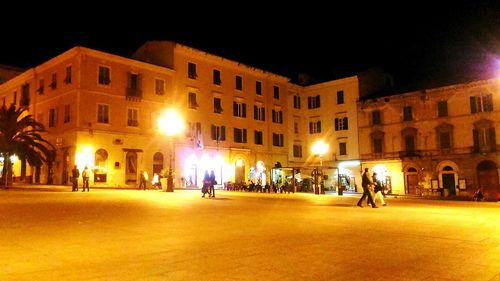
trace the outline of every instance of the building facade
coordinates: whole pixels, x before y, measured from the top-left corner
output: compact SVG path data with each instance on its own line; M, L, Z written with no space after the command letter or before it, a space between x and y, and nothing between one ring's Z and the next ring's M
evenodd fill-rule
M497 143L500 120L500 84L499 78L473 82L382 97L361 99L358 103L359 137L359 146L363 168L368 167L382 174L395 193L404 194L415 194L460 195L473 193L479 186L483 188L487 196L494 197L500 193L499 186L500 148Z
M46 183L49 174L53 175L50 181L57 184L68 184L71 167L76 163L81 170L86 166L92 170L91 184L115 187L136 187L141 170L163 175L172 167L177 188L201 187L205 171L214 171L219 185L226 182L240 182L269 183L270 171L278 162L283 166L296 168L302 178L311 177L312 169L322 166L325 187L342 188L358 191L363 168L368 167L380 174L393 193L404 194L431 192L458 194L471 191L480 186L492 194L499 193L499 156L496 142L500 118L499 79L495 79L375 98L369 94L386 87L391 78L376 71L309 86L291 84L288 78L169 41L148 41L129 58L80 47L76 47L40 65L23 72L0 85L0 97L3 103L26 107L36 120L44 124L48 132L46 138L58 148L50 173L47 166L29 168L21 158L14 167L16 177L27 182ZM184 117L186 124L184 132L173 137L163 135L157 121L165 110L174 109ZM314 155L310 148L320 139L330 147L324 155Z

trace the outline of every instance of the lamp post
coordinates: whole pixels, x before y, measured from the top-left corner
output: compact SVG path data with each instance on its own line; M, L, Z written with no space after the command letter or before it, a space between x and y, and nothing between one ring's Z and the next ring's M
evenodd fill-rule
M318 155L320 160L320 167L323 167L322 166L322 158L324 154L328 151L329 147L324 141L320 140L312 144L311 150L314 155ZM321 193L320 191L320 187L318 181L318 174L321 170L321 168L320 169L316 168L314 171L314 178L316 186L315 187L315 194L322 194L325 192L324 191L321 187Z
M158 129L167 136L169 144L169 166L167 178L167 185L166 192L174 192L173 166L173 155L175 152L174 141L174 137L180 133L184 130L184 121L178 112L172 109L166 111L159 117L157 121Z

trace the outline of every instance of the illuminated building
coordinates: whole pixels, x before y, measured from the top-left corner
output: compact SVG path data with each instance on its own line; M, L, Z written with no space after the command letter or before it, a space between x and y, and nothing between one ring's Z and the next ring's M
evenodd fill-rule
M492 79L392 95L366 96L359 101L359 147L363 167L371 168L386 175L390 180L394 193L408 194L463 195L473 193L478 186L482 186L491 198L500 193L499 180L500 157L497 139L500 123L500 79Z
M498 151L496 143L500 103L498 80L488 80L389 96L366 95L382 89L388 77L367 73L308 86L290 83L288 78L169 41L148 41L129 58L81 47L73 48L0 84L0 101L28 107L31 114L48 128L47 139L57 147L57 157L54 166L54 184L68 184L72 164L91 167L91 184L115 187L136 187L140 170L165 175L172 158L175 188L200 187L205 170L214 170L219 185L227 181L246 182L250 179L268 184L271 168L279 161L284 167L302 167L302 176L311 176L309 168L322 164L326 177L325 187L341 185L352 190L359 186L363 167L371 168L390 181L394 193L416 193L416 184L426 187L441 187L457 185L469 191L479 185L498 187ZM169 138L163 135L156 124L159 116L167 108L175 108L186 122L184 134ZM26 177L25 181L46 182L47 167L28 167L19 159L14 166L16 177ZM330 148L319 158L311 153L311 144L322 139ZM446 104L446 115L441 111Z

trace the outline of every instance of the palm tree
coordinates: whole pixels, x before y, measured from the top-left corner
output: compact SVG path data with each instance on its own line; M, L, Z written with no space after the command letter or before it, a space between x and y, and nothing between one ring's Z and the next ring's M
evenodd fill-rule
M20 159L24 159L32 166L40 166L43 162L47 162L51 163L55 157L55 147L41 136L41 133L46 132L44 125L36 121L31 114L27 114L27 109L23 107L18 108L12 103L8 108L4 104L0 109L0 152L3 156L4 160L4 167L2 174L6 188L8 184L8 176L12 171L10 156L17 155Z

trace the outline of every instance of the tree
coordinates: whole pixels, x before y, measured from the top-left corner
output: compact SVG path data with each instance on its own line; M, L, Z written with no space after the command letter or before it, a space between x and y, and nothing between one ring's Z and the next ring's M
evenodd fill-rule
M9 181L7 180L12 173L12 166L10 158L13 155L17 155L20 159L24 159L32 166L39 166L44 162L51 163L55 157L55 147L42 137L41 133L46 132L44 125L36 121L31 114L28 114L27 109L23 107L17 108L13 103L8 107L4 104L0 109L0 152L3 156L4 160L4 167L2 174L6 188Z

